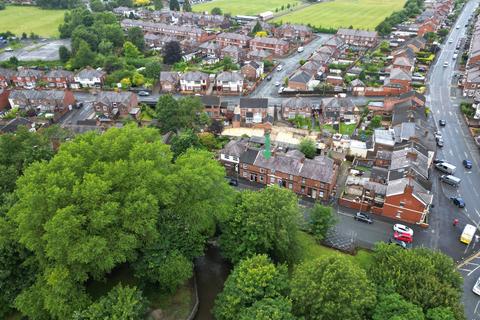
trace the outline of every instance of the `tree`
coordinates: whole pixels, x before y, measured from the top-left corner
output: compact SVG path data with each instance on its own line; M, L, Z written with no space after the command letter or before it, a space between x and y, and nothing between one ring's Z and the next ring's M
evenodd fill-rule
M132 78L132 81L133 85L138 87L143 85L145 83L145 79L143 75L140 73L136 72L136 74L135 72Z
M309 138L305 138L301 140L299 147L300 151L308 158L312 159L315 157L317 150L315 141Z
M105 6L101 0L91 0L90 2L90 6L92 10L92 11L97 12L101 12L106 10Z
M239 319L238 315L243 313L243 317L252 313L257 313L267 305L272 303L272 299L284 299L288 291L288 275L285 266L275 266L266 255L255 255L244 260L240 261L226 281L223 291L218 295L215 301L214 312L215 318L219 320L230 320ZM262 306L257 304L263 301ZM289 311L287 306L285 311ZM285 300L288 305L288 300ZM254 317L252 319L258 319Z
M59 47L59 53L60 61L64 63L66 63L70 58L70 52L67 47L62 45L62 46Z
M176 135L172 138L171 145L171 151L172 149L174 160L179 156L184 153L190 148L197 148L201 147L200 141L197 135L191 130L186 130Z
M203 109L203 105L198 97L185 97L181 98L177 101L170 95L164 95L159 98L156 107L156 115L159 121L161 130L164 134L170 131L176 132L188 128L194 129L199 123L199 116Z
M309 212L309 218L308 229L310 233L314 236L317 241L322 241L325 237L330 228L335 225L336 219L333 214L331 207L324 206L320 204L316 204Z
M292 263L298 259L298 227L299 211L297 199L294 193L289 190L274 186L258 191L244 191L238 197L233 211L221 225L222 233L219 240L220 245L225 257L236 263L242 259L257 254L269 254L274 261Z
M180 6L178 0L169 0L169 4L170 10L175 11L180 11Z
M253 319L258 320L294 320L296 319L292 313L292 304L290 299L282 297L276 298L265 298L256 302L250 307L246 308L240 312L237 318L241 320L249 320Z
M215 8L212 8L211 13L213 15L222 15L223 13L221 9L222 8L217 7L213 7Z
M375 115L372 119L370 125L371 128L373 129L377 128L381 126L382 116L378 115Z
M426 319L429 320L454 320L456 319L454 314L450 308L441 307L437 307L427 311L426 315Z
M135 287L123 286L119 284L111 290L108 294L89 306L85 311L74 313L74 320L86 320L109 319L120 319L133 320L142 319L148 307L147 303L141 292Z
M23 31L21 38L24 40L28 38L27 34L24 32Z
M462 279L459 273L455 270L455 265L452 259L439 252L435 252L424 248L416 248L412 250L398 250L398 246L393 246L386 244L378 244L374 251L374 262L369 273L373 281L380 287L386 288L392 292L398 293L408 301L419 306L424 310L428 310L438 307L443 307L450 308L455 315L455 319L464 319L463 308L460 301L462 290ZM414 286L415 290L410 289Z
M389 295L384 295L379 298L379 302L375 308L372 318L372 320L391 320L396 319L400 314L402 318L414 320L424 320L424 315L421 307L415 305L407 301L397 294L387 294Z
M145 76L145 77L153 79L158 79L159 76L161 71L161 66L160 62L156 61L151 61L146 64L145 63L145 68L142 72Z
M293 309L295 314L308 320L335 319L343 319L347 320L366 319L371 310L375 304L375 290L373 285L367 278L365 271L345 257L337 255L327 257L305 262L296 268L293 274L291 282L291 292L290 296L293 302Z
M189 0L184 0L183 7L184 8L182 8L184 12L191 12L192 10L191 4L190 4Z
M182 51L180 45L178 41L171 41L166 43L163 49L162 56L163 54L163 61L166 65L167 64L171 65L182 60Z
M129 41L125 41L125 42L123 45L123 53L126 58L136 59L137 58L140 56L140 52L136 46L132 43Z
M127 34L127 40L131 42L136 47L141 51L143 51L145 47L144 33L143 32L141 28L137 27L133 27L128 29Z
M154 6L155 10L159 10L163 9L163 0L154 0Z
M130 78L124 78L120 80L120 82L122 89L127 89L131 87L132 85Z
M0 10L4 10L6 7L5 3L3 0L1 1L0 2Z
M78 49L75 55L72 60L72 67L76 69L78 69L91 65L95 58L95 54L90 48L90 47L86 41L80 40L79 48Z
M217 146L217 141L214 134L209 132L203 132L198 134L199 141L201 145L205 148L210 151L213 151Z
M112 54L114 46L112 42L107 40L103 40L99 43L98 48L98 52L102 54L107 56Z
M19 65L19 61L17 57L15 56L13 56L9 58L9 63L14 66L18 66Z
M222 133L224 128L222 121L218 120L212 120L212 121L209 127L208 126L208 130L216 135L218 135Z
M251 32L251 33L255 35L256 34L261 31L262 31L262 27L260 23L260 21L257 21Z

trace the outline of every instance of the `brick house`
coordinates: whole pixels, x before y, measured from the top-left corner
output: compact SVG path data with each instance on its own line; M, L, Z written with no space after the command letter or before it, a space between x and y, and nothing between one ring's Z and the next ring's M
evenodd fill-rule
M242 48L233 45L229 45L225 47L223 47L220 51L220 58L230 57L232 60L232 62L237 63L243 60L244 54L244 52Z
M34 116L40 113L49 114L53 115L53 119L56 120L70 109L75 103L75 98L73 94L70 90L36 90L14 89L10 92L9 101L11 108L18 108L26 112L30 116Z
M9 105L9 101L8 99L10 91L5 87L0 87L0 111L2 111L6 109Z
M474 66L467 70L465 80L463 84L463 95L471 97L474 96L480 92L480 66Z
M206 95L204 95L200 97L202 103L204 107L204 111L207 113L210 118L218 120L219 119L223 119L225 115L226 112L227 102L222 102L220 96Z
M264 64L263 62L253 61L246 61L244 65L241 68L241 72L245 78L251 81L254 81L260 78L264 72Z
M47 83L47 87L50 88L69 88L72 82L73 84L74 80L74 73L66 70L58 69L53 69L55 70L51 70L45 74L42 78L43 81Z
M220 152L220 157L219 159L222 165L224 166L228 173L233 175L239 171L239 167L240 159L241 155L247 150L248 144L246 140L241 139L239 140L232 140L228 142Z
M261 49L263 50L250 50L247 54L247 58L251 60L262 61L269 60L267 61L272 61L273 59L273 53L269 51L265 50Z
M392 65L392 68L396 68L401 69L410 74L413 72L414 66L414 61L409 60L407 57L401 56L395 58Z
M16 71L10 69L0 68L0 88L8 87L12 82L12 80L16 73Z
M310 100L299 97L292 97L283 101L282 106L282 115L283 119L292 119L296 117L296 116L300 116L306 118L310 118L312 115L312 104Z
M286 55L289 51L289 43L286 41L280 39L268 37L257 37L250 41L250 46L252 50L264 50L271 51L274 55L281 56Z
M250 37L246 35L235 33L227 33L225 32L218 35L217 34L216 40L220 45L222 48L225 47L232 45L241 48L248 48L250 43L251 37Z
M385 81L385 85L397 85L402 91L403 92L401 93L410 91L412 78L411 74L400 68L392 68L390 72L390 76Z
M18 72L12 77L12 80L13 84L17 87L24 87L33 88L37 86L37 82L41 80L44 74L44 72L43 71L25 68L19 68Z
M135 109L138 105L137 95L132 92L128 92L100 91L96 98L94 102L94 108L97 113L101 113L105 116L111 119L116 118L120 116L127 116L134 107Z
M74 83L71 84L71 87L76 89L83 88L101 88L104 82L107 75L106 71L90 68L92 67L87 67L78 72L74 77Z
M161 71L160 74L160 88L162 92L174 92L178 89L180 81L180 76L178 72L173 72Z
M221 56L220 55L220 48L221 48L219 44L214 42L204 42L206 43L202 43L198 48L199 48L201 53L205 55L217 57Z
M321 110L321 114L324 123L332 123L340 121L350 123L357 123L359 111L355 104L351 98L334 97L332 98L326 98L322 100Z
M241 124L248 126L259 124L264 122L268 115L268 98L240 98L240 101L238 110L240 118L239 120Z
M289 79L288 84L288 88L293 89L299 91L308 91L309 89L309 82L315 78L309 73L305 71L301 70L297 70Z
M227 93L240 93L243 91L244 83L244 77L240 72L236 71L233 72L229 71L225 71L217 75L215 83L215 89L222 92Z
M298 41L304 43L311 41L313 34L312 29L304 25L292 24L283 24L274 30L274 36L277 38L281 38L286 39L290 41Z
M376 46L378 42L378 36L377 32L371 31L362 30L348 29L339 29L336 35L342 39L347 44L355 46L363 47L372 48Z
M318 156L313 159L307 159L299 150L291 150L286 153L274 152L269 156L262 150L249 148L241 154L239 166L239 176L245 179L265 185L277 185L281 187L287 188L300 195L320 200L328 200L330 197L335 187L338 168L332 159L324 156Z
M163 48L166 43L173 41L177 41L179 40L175 37L166 35L161 35L150 33L146 33L144 36L145 44L150 48L155 49L159 49Z
M210 84L210 79L208 74L202 72L196 71L186 72L180 76L180 88L182 92L202 92L206 91Z

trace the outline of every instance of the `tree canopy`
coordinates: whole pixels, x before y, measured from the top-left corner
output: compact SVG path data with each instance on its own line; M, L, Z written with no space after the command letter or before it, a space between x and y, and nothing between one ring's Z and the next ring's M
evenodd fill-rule
M335 225L336 219L332 212L332 208L317 203L309 212L309 221L307 226L309 233L313 235L317 241L322 241L325 237L330 228Z
M390 294L381 296L372 316L372 320L395 320L397 319L424 320L424 315L421 307L417 306L416 305L405 300L398 294Z
M163 133L171 131L176 132L188 128L192 129L202 124L200 116L203 112L203 105L198 97L183 97L177 100L171 95L161 95L156 106L156 116L159 121L160 128Z
M317 150L315 141L309 138L305 138L300 141L300 143L299 148L301 152L305 154L306 157L312 159L315 157Z
M266 255L255 255L251 257L241 261L235 268L225 283L224 289L218 296L215 302L214 315L217 320L252 319L261 319L256 317L262 314L264 319L291 319L291 301L285 297L288 292L288 279L287 270L285 266L276 267L269 259ZM275 318L269 317L276 314ZM285 315L281 314L285 311Z
M16 299L16 307L24 314L34 319L41 318L62 319L71 318L75 311L85 310L93 301L85 290L86 280L100 280L117 265L127 262L138 264L155 262L159 264L168 263L171 269L188 261L190 268L180 276L188 277L191 273L191 259L201 254L206 238L214 232L214 222L217 217L223 217L227 209L231 190L224 179L224 170L208 152L191 150L180 157L173 163L171 150L161 141L161 137L155 129L139 129L132 125L121 129L111 129L100 135L92 132L81 135L61 146L59 152L48 162L36 162L29 166L18 180L15 194L19 199L9 211L8 218L15 228L14 234L18 243L31 252L39 270L32 285L22 290ZM166 237L164 230L170 230L172 239L158 257L147 256L150 248L158 248ZM162 283L162 276L147 268L138 273L147 281Z
M308 320L339 319L349 320L366 319L375 305L376 298L374 286L367 277L365 271L343 256L337 255L327 257L305 262L295 269L291 282L291 297L293 301L293 306L294 312L297 316L301 316Z
M258 191L244 191L238 196L231 214L221 224L222 233L219 240L222 251L227 258L236 263L242 259L257 254L267 254L275 261L292 263L298 259L298 232L299 210L296 195L288 189L284 189L274 186Z
M170 65L180 61L182 60L182 50L180 45L178 41L169 41L164 45L162 53L163 58L163 62Z

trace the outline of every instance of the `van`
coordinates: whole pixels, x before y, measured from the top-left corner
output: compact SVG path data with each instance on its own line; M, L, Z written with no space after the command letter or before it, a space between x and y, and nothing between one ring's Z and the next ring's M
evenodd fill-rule
M472 240L477 230L478 229L474 226L469 224L467 224L464 229L461 235L460 240L461 242L467 244L468 246Z
M454 174L456 168L455 166L450 164L446 162L443 162L435 164L435 168L445 173L450 174Z
M299 48L298 46L297 52L300 53L304 51L304 47L300 46Z
M441 181L448 184L453 186L457 188L461 181L461 179L452 175L442 175L440 178Z

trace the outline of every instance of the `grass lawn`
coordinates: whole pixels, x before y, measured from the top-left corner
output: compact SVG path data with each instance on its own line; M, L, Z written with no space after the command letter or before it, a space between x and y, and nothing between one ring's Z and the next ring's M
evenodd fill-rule
M215 0L204 3L199 4L192 7L195 12L201 12L206 11L210 12L212 8L217 7L221 8L224 13L229 13L233 15L255 15L266 11L270 11L274 12L277 7L279 10L282 5L286 7L289 3L292 7L293 4L297 4L301 1L295 0L265 0L261 1L251 0Z
M5 10L0 10L0 31L10 31L20 37L23 32L29 34L32 32L44 37L58 37L59 34L58 27L63 21L64 14L65 10L44 10L37 7L29 6L7 6Z
M353 26L355 28L373 30L385 17L389 16L392 12L400 10L403 6L405 2L404 0L334 0L334 1L316 4L280 17L275 20L279 21L306 24L310 24L314 26L328 28L337 28Z
M356 124L348 124L340 123L339 133L343 135L347 135L351 136L353 133L356 127ZM336 133L336 130L334 130L332 125L322 125L322 130L328 131L334 133Z
M303 260L311 260L316 258L338 254L343 255L364 269L367 270L373 262L372 254L368 251L364 250L358 250L357 254L354 256L342 253L341 252L318 244L312 236L304 232L300 232L299 241L304 253Z

